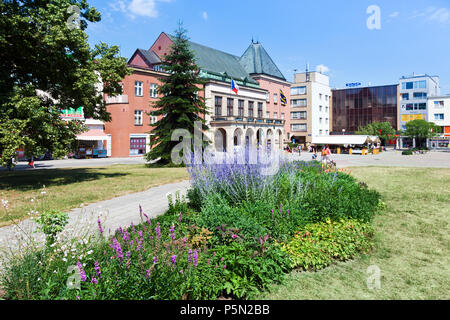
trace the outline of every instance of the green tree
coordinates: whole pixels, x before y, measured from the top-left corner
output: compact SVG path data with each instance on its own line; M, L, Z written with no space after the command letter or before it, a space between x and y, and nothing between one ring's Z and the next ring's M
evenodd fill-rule
M432 122L427 122L426 120L419 119L413 120L406 123L406 130L404 130L402 134L412 139L416 139L416 146L425 146L426 140L427 139L437 136L442 132L442 128L434 123Z
M386 140L390 140L394 138L396 131L389 122L373 122L363 127L359 128L359 129L356 133L356 134L365 135L378 136L382 142L382 145L384 145Z
M202 115L208 114L204 100L198 93L204 82L199 76L199 69L194 60L194 54L189 48L189 44L186 35L186 31L181 24L175 32L175 38L169 52L165 57L163 63L168 76L160 79L162 84L158 89L158 93L164 96L152 105L156 109L149 114L155 116L164 116L155 124L155 128L152 132L152 150L146 154L147 161L159 159L158 163L163 164L167 164L171 163L171 154L172 150L180 141L171 141L171 136L175 129L185 129L189 131L191 139L193 139L194 133L194 121L201 121L202 125L202 130L209 130Z
M75 121L64 122L60 117L60 109L83 107L85 116L106 121L111 120L103 99L103 93L114 96L122 92L120 82L129 71L126 65L126 59L118 56L119 48L101 43L93 48L88 45L88 37L85 31L88 24L100 21L100 13L88 4L86 0L43 0L39 1L25 0L1 0L0 5L0 99L0 165L12 167L11 159L18 148L24 147L28 156L43 154L47 149L57 157L67 154L74 146L76 135L84 130L84 125ZM102 82L103 88L97 86Z

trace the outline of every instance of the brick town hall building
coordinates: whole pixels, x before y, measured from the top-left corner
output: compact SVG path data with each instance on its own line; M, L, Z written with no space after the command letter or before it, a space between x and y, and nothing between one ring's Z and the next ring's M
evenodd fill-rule
M204 97L207 108L210 113L206 118L210 131L205 133L215 144L217 149L223 148L230 152L234 146L243 146L247 143L266 143L268 147L282 149L290 139L289 126L289 118L290 85L260 43L252 42L241 57L230 54L189 41L190 50L194 53L196 62L200 70L200 77L207 80L198 94ZM152 102L156 102L158 98L157 88L160 84L159 79L168 75L163 71L162 61L169 51L174 38L166 33L161 33L149 50L137 49L128 62L128 66L132 69L133 73L122 80L123 94L115 97L106 97L107 109L111 114L112 121L105 123L105 132L110 138L110 153L112 157L142 156L151 149L150 140L151 132L157 119L147 114L153 109ZM239 85L238 95L231 90L231 78Z

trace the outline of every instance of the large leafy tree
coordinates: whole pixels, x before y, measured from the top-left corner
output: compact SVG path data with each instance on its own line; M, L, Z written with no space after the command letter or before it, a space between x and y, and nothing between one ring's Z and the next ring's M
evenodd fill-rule
M199 76L199 69L195 62L194 52L190 51L185 29L180 24L178 28L175 32L175 38L169 52L165 57L163 62L165 71L168 73L167 77L160 79L162 85L158 87L158 92L163 96L152 106L156 109L149 114L156 116L164 116L155 124L155 128L152 132L152 145L154 146L150 152L145 155L148 161L159 159L158 163L163 164L169 164L171 161L171 153L173 149L180 141L171 141L172 133L177 129L185 129L189 131L191 139L193 139L194 133L194 122L199 120L202 124L202 130L208 130L204 116L207 112L204 100L198 93L204 82Z
M393 139L396 133L396 131L389 122L373 122L368 124L364 127L359 128L359 130L355 133L357 134L364 135L368 135L375 136L379 137L382 142L383 146L386 140L388 140Z
M419 146L423 146L425 141L430 138L437 136L442 132L442 128L434 123L432 122L428 122L422 119L416 119L418 120L413 120L406 123L406 129L402 134L412 139L416 139L417 145Z
M86 0L0 0L0 83L0 165L12 166L11 160L17 149L23 147L29 156L43 153L49 149L57 157L66 154L73 147L76 135L85 128L77 121L64 122L59 115L61 109L83 107L85 116L106 121L111 120L103 99L103 94L116 95L121 93L120 81L129 73L125 58L119 57L119 48L101 43L93 48L88 45L88 37L85 31L89 22L100 22L100 13L88 4Z

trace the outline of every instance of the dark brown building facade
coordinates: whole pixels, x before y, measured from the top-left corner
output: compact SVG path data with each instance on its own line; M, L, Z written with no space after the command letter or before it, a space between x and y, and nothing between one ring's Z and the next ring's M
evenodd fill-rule
M383 86L364 87L358 88L340 89L332 90L332 134L342 134L344 129L346 133L353 133L361 127L373 122L390 122L394 129L398 130L398 110L399 92L398 85L385 85Z

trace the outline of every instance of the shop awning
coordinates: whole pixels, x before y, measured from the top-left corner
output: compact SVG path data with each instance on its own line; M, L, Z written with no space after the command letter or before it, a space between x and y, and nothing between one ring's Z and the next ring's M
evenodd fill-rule
M381 142L377 136L355 135L331 135L329 136L317 137L313 137L312 142L313 144L322 145L363 145L367 143L376 143Z
M96 129L92 129L88 131L78 135L76 137L77 140L88 141L99 141L107 140L108 136L104 134L104 131L102 130Z

